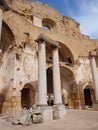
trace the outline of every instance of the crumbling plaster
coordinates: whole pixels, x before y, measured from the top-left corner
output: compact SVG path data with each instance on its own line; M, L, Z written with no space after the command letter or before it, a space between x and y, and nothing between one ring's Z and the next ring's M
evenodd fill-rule
M83 35L80 31L79 24L74 20L61 15L60 13L51 7L42 3L36 2L29 3L27 2L23 2L20 0L17 1L15 0L11 3L7 0L8 3L11 8L11 10L7 11L4 12L4 15L3 20L10 29L12 33L14 38L14 42L10 44L10 45L2 55L1 62L1 68L0 74L2 74L1 78L0 76L1 85L0 90L5 93L6 88L11 88L6 92L8 92L5 97L6 99L5 105L12 96L14 97L16 96L18 97L15 105L20 108L20 99L21 95L20 92L27 83L30 83L36 90L37 92L38 68L38 58L37 60L38 52L38 45L35 41L35 39L37 39L40 34L44 34L48 37L67 46L69 49L73 57L74 61L73 65L71 66L65 65L67 64L62 62L61 61L60 66L70 70L73 74L75 82L78 84L82 82L85 84L91 82L92 82L92 77L90 67L89 59L88 54L89 56L89 51L92 50L96 49L98 40L92 40L87 36ZM44 30L42 26L42 22L44 18L48 19L53 20L56 25L54 30L50 31L48 30ZM52 63L47 64L47 68L53 65L52 64ZM35 21L35 25L34 22L34 17L39 19L37 24L37 19ZM66 81L64 81L63 85L69 83ZM12 98L11 101L9 102L12 102ZM2 91L3 88L4 91ZM13 107L15 110L14 106Z

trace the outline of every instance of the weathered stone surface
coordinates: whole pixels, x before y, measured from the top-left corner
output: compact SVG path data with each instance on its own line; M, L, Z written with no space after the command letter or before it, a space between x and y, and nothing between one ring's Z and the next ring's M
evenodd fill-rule
M42 109L42 114L43 122L49 121L53 120L53 117L52 108L48 106L47 106L43 108Z
M95 103L93 106L95 111L98 111L98 103Z
M84 35L80 33L79 23L72 19L64 16L57 11L51 7L42 3L38 2L32 2L30 3L24 0L6 0L11 10L4 12L2 30L0 48L0 107L0 112L9 114L18 115L18 117L21 113L21 107L25 106L25 105L29 108L33 106L34 104L38 104L38 45L35 40L37 39L40 34L44 34L48 37L54 41L58 42L60 47L59 52L61 80L61 84L63 99L63 103L69 107L67 108L77 108L77 109L81 106L82 109L85 108L86 103L85 105L84 90L89 88L90 94L89 100L91 100L92 104L95 102L95 91L92 77L90 64L89 59L89 52L93 50L95 51L98 46L98 39L94 40L90 39L89 37ZM46 47L46 60L47 64L46 68L47 72L47 92L48 92L46 96L50 95L54 95L53 92L53 84L52 69L53 63L52 51L50 46ZM50 120L53 118L51 109L46 108L42 110L43 120ZM54 118L63 117L64 112L62 107L59 108L55 108L54 114ZM43 28L44 26L49 26L48 31ZM97 61L97 56L95 60Z
M42 117L41 113L37 114L39 113L35 114L37 113L33 114L33 123L35 124L43 122L42 121Z
M53 119L61 119L65 118L66 114L66 110L64 105L54 105L53 108Z
M34 116L34 121L35 123L37 119L39 123L39 121L42 122L40 121L44 122L53 120L53 118L52 107L48 106L43 106L45 105L41 106L36 106L36 108L35 108L33 116Z

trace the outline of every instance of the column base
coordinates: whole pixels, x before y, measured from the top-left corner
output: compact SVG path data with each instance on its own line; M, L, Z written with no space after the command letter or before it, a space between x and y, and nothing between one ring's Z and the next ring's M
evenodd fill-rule
M66 112L67 114L65 106L62 104L57 104L59 105L49 106L43 106L45 105L41 106L37 106L34 111L34 114L36 114L35 118L33 118L33 123L39 123L40 120L40 124L42 122L50 121L58 119L62 119L65 118Z
M96 111L98 111L98 102L97 102L93 104L93 109Z
M58 119L62 119L65 118L66 112L67 114L65 106L62 104L58 104L60 105L55 105L51 108L53 108L53 118L54 120Z
M36 109L34 110L34 113L37 115L37 112L39 115L41 115L40 119L42 122L50 121L53 120L52 107L51 106L46 106L46 105L45 106L43 105L43 106L37 106ZM36 119L32 121L37 123L37 120ZM39 119L38 119L39 120ZM36 120L36 121L35 121Z

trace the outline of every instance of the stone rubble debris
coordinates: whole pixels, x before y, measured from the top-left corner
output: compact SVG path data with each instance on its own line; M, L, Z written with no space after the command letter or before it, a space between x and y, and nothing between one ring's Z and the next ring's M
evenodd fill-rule
M24 111L18 120L13 121L12 124L15 125L21 124L22 125L27 126L32 123L41 123L42 121L41 111L40 108L36 108L34 109L30 108L29 110L25 109L24 110Z
M42 116L40 107L38 107L34 109L30 108L28 111L25 107L23 111L23 112L20 117L16 120L12 117L11 116L1 115L0 114L0 119L5 119L7 121L12 123L12 125L22 125L27 126L31 124L31 123L35 124L43 122L42 121Z

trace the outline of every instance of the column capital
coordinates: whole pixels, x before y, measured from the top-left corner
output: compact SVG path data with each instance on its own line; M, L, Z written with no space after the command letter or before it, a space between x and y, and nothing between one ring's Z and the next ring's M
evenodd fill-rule
M40 34L36 40L34 40L38 43L40 43L45 42L46 46L50 48L50 47L53 48L59 48L59 43L55 41L43 34Z
M39 42L38 40L38 44L45 44L47 43L43 40L40 40Z
M59 47L60 46L56 47L58 46L55 46L50 47L54 50L58 50Z
M97 57L98 55L98 51L94 50L89 52L89 56L90 58L95 57Z

